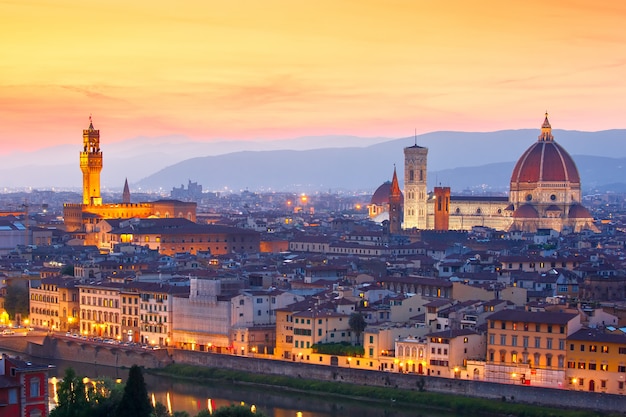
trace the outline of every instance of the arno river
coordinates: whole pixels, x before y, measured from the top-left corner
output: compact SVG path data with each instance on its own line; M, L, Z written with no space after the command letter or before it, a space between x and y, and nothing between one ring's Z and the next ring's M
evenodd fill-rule
M378 417L449 417L453 415L434 411L426 410L419 405L409 408L400 406L392 402L386 403L368 402L331 398L327 395L302 394L283 391L279 388L258 388L227 383L222 381L213 384L203 385L166 377L158 377L148 374L144 374L149 395L174 411L186 411L193 417L200 411L209 407L209 400L213 409L243 402L250 406L254 405L256 409L269 416L278 417L343 417L347 416ZM61 378L68 367L72 367L79 376L95 379L102 377L126 381L128 370L104 366L62 361L43 360L34 358L33 363L55 365L57 368L51 368L50 377Z

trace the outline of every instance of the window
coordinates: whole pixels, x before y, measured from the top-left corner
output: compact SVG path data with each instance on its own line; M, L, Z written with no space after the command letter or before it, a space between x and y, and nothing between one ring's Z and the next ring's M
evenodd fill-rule
M601 352L604 353L609 353L609 347L607 345L603 345L601 348Z
M535 327L535 332L539 332L541 331L541 327L540 324L536 324Z
M589 363L589 370L596 370L596 363Z
M40 395L40 382L39 378L32 378L30 381L30 396L33 397L39 397Z
M600 370L603 371L608 371L608 364L601 364L600 366Z
M494 334L490 334L489 337L489 343L490 345L494 345L495 343L495 336Z
M548 333L552 333L552 325L548 325L547 327L547 331Z
M540 337L536 337L534 338L535 344L535 348L541 348L541 344L540 342L541 338Z
M501 335L500 338L500 345L501 345L505 346L506 344L506 335Z
M370 343L374 343L374 336L370 335L369 337L369 341Z
M529 346L529 338L528 336L524 336L523 339L523 347L526 348Z
M512 336L511 341L511 346L517 346L518 337L516 336Z
M501 329L506 329L506 323L507 322L503 321L501 323Z
M578 362L578 369L586 369L586 363L584 362Z
M618 372L622 373L626 373L626 366L622 365L619 365L618 368Z
M17 404L18 402L18 393L17 388L13 388L8 390L8 404Z
M575 362L573 361L568 361L567 364L567 368L571 369L575 369L576 365L575 367Z
M552 349L553 345L553 340L552 338L548 338L546 342L546 348L548 349Z
M626 347L619 347L618 349L618 353L621 354L626 354Z
M581 344L580 349L581 352L584 352L585 350L585 345L583 344Z
M589 347L589 351L592 352L597 352L597 346L595 345L590 345Z

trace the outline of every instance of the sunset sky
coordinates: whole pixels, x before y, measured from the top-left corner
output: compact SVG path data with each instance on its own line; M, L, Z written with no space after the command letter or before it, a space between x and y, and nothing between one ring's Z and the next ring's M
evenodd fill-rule
M90 113L105 142L113 142L140 136L184 135L196 140L282 139L301 136L330 134L396 137L441 130L486 131L539 127L547 109L554 129L594 131L626 127L626 1L547 1L317 0L204 0L200 1L118 0L0 0L0 153L81 142L81 130L87 127Z

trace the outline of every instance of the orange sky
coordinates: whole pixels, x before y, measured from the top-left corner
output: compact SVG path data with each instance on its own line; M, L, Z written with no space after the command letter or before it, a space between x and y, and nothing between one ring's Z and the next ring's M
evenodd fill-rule
M538 128L547 109L554 128L593 131L626 127L623 120L626 107L626 1L534 1L331 0L327 1L271 0L132 1L124 0L0 0L0 153L67 143L79 143L90 113L105 142L135 137L181 134L197 140L278 138L332 134L397 137L438 130L492 131L501 129Z

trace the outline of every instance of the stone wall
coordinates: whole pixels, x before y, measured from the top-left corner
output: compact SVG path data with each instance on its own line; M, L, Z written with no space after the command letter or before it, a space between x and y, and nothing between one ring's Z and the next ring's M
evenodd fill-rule
M449 379L430 376L424 376L319 365L202 352L167 349L156 350L126 349L113 345L96 344L80 340L47 337L37 339L17 338L0 338L0 348L25 353L31 356L46 359L57 359L119 367L129 367L135 364L148 368L159 368L173 362L185 364L245 371L260 374L279 375L299 378L416 390L422 382L426 391L490 399L560 407L620 412L626 409L626 396L566 390L560 390L528 386L499 384L480 381Z
M431 392L445 393L473 397L558 407L622 412L626 407L626 396L565 390L560 390L528 386L499 384L480 381L450 379L437 377L364 370L360 369L343 368L246 357L214 354L188 351L175 350L170 353L174 362L203 366L246 371L256 373L277 375L318 380L417 390L420 383L424 382L424 390Z

